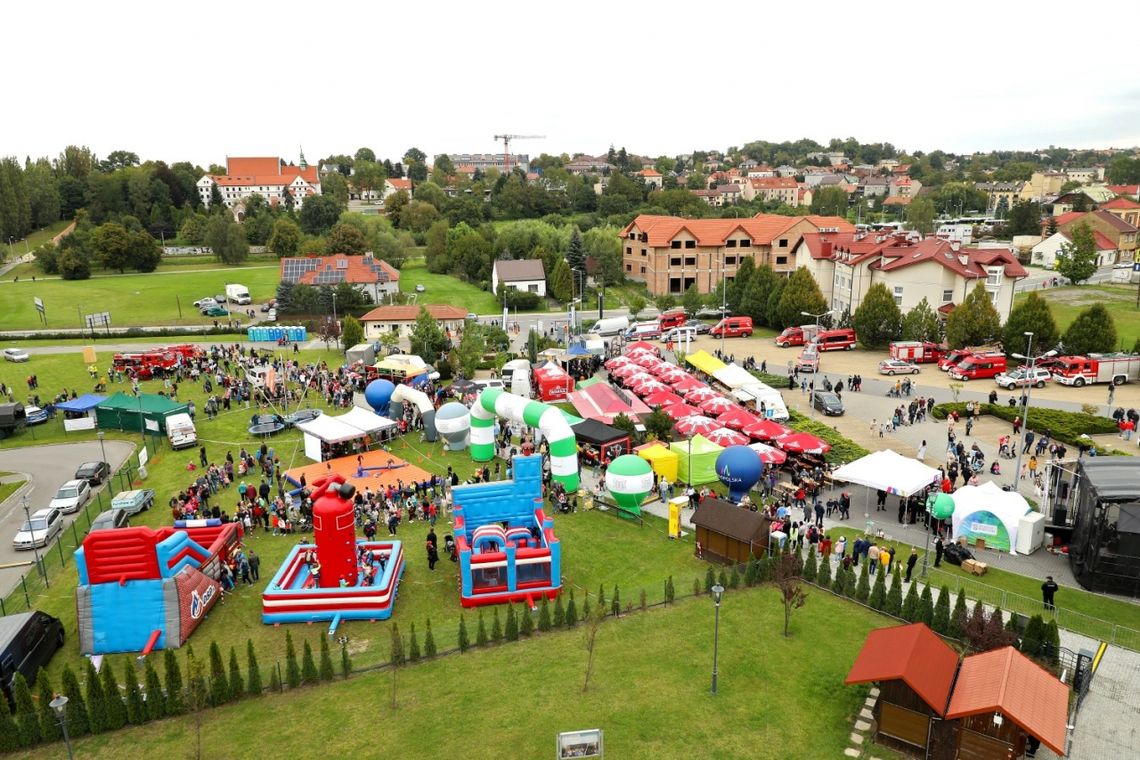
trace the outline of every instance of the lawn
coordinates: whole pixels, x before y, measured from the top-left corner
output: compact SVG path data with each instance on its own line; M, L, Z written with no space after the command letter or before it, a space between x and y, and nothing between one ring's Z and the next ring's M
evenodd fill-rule
M1083 309L1100 302L1112 311L1118 335L1118 345L1121 350L1129 351L1140 337L1140 312L1137 308L1137 287L1118 285L1082 285L1034 291L1050 304L1053 316L1062 333ZM1029 294L1023 293L1017 295L1017 301L1024 300Z
M33 251L39 246L49 241L69 226L70 221L62 220L30 233L25 240L13 240L9 247L7 240L2 241L3 247L3 254L0 259L6 260L24 255L29 252Z
M456 306L481 315L502 313L502 306L492 294L471 283L465 282L450 275L428 272L425 260L416 258L405 261L401 268L400 289L401 293L416 294L416 285L423 285L426 291L417 295L417 301L422 304L447 304Z
M210 324L214 319L200 316L191 303L203 297L223 293L227 282L239 281L248 287L255 303L260 303L275 295L279 279L279 268L274 264L260 264L239 269L222 266L206 268L197 265L191 269L166 271L164 267L150 274L101 275L80 281L53 279L32 281L27 277L21 277L19 282L6 281L0 284L0 324L5 329L34 329L42 327L33 303L33 297L39 297L44 302L49 328L82 328L84 314L109 311L113 326Z
M790 639L782 635L783 611L774 588L728 590L720 614L718 696L709 694L714 613L708 597L683 600L669 608L634 613L603 624L598 633L594 670L588 691L582 692L586 656L582 629L536 635L533 639L455 654L402 668L395 677L397 710L389 708L393 681L390 670L373 671L329 684L242 702L202 714L202 757L261 758L269 745L279 757L306 757L318 751L332 757L376 756L381 746L385 757L537 758L549 756L558 732L596 727L604 730L607 756L622 758L668 758L677 757L810 759L841 756L867 686L844 686L842 681L867 633L892 621L822 592L810 592L806 606L793 615ZM127 756L175 757L185 755L195 742L194 719L187 717L77 741L75 755L87 758L115 758ZM398 604L395 618L405 634L410 618ZM454 637L436 635L441 652L454 646ZM195 649L203 653L206 640L201 631L195 635ZM301 635L314 641L318 631L301 629ZM13 757L41 757L43 749ZM240 632L228 641L242 644Z
M10 483L0 483L0 505L23 486L24 481L22 479L18 481ZM4 477L13 474L6 472L0 472L0 477Z

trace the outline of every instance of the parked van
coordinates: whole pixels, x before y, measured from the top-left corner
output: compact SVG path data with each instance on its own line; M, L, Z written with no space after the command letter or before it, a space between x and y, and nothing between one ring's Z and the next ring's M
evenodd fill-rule
M854 350L857 340L856 332L850 328L839 328L841 329L826 330L822 331L816 336L815 343L820 351L843 350Z
M638 341L651 340L659 338L661 334L661 330L656 322L646 322L633 325L624 334L626 339L630 341Z
M247 305L253 302L246 286L239 284L227 284L225 290L226 299L230 302L241 305Z
M745 316L732 316L720 320L710 331L710 335L718 337L751 337L753 330L753 322L751 317Z
M39 669L47 666L54 654L64 643L64 629L61 620L43 612L34 610L27 612L0 617L0 688L11 709L16 708L12 688L16 673L22 673L30 686L34 686Z
M628 330L630 325L628 317L624 316L600 319L594 325L592 330L602 336L611 336L621 334Z
M809 325L794 326L786 328L775 340L777 346L782 347L801 346L811 342L819 332L815 324Z
M166 430L172 448L176 450L193 446L197 443L196 429L188 413L172 414L166 418Z
M1005 373L1007 366L1006 357L1002 354L971 354L965 358L957 365L949 370L949 374L954 380L965 381L976 379L993 378L1000 374Z

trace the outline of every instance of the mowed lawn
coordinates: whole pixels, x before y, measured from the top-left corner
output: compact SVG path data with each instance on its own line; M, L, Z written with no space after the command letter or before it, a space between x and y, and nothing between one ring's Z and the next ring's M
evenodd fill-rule
M43 328L32 299L38 296L45 305L48 328L84 328L83 315L106 311L110 312L112 326L173 325L211 324L215 318L201 317L193 302L204 297L223 293L227 282L237 282L247 286L255 304L262 303L275 295L279 279L279 266L260 262L246 267L207 266L169 271L161 267L156 272L145 274L99 274L88 280L72 281L39 278L33 282L27 274L15 282L10 274L0 282L0 331Z
M1049 303L1055 320L1063 333L1080 312L1097 303L1104 304L1112 313L1118 336L1118 349L1130 351L1140 335L1140 309L1137 309L1137 287L1124 285L1082 285L1034 291ZM1028 294L1024 293L1017 295L1017 302L1024 300Z
M480 315L501 314L503 305L490 292L482 290L478 286L449 275L432 273L428 271L425 260L420 257L406 260L400 271L400 292L417 295L417 304L444 304L456 306ZM416 285L424 285L425 292L417 294L416 290Z
M869 630L891 624L891 620L820 591L811 591L805 607L793 614L790 639L782 636L783 610L775 588L728 590L720 614L718 696L709 694L715 612L709 597L682 600L675 605L606 621L598 631L593 675L588 690L582 693L586 659L583 628L540 634L531 639L447 656L399 669L395 679L396 710L390 708L393 680L390 670L373 671L341 681L246 701L202 713L202 757L262 758L270 745L275 757L396 757L535 758L551 756L558 732L603 728L607 756L618 758L778 758L789 760L840 757L868 686L844 686L842 682ZM195 721L189 716L77 741L75 755L83 758L182 757L196 744ZM406 633L408 617L398 605L396 618ZM42 748L12 757L43 757ZM441 650L454 646L453 641L438 639ZM196 633L195 651L206 649Z

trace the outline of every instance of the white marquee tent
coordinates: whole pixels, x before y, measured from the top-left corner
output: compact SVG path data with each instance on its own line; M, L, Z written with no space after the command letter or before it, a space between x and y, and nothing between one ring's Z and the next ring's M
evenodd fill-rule
M327 415L321 415L308 422L299 424L295 427L303 432L304 448L306 456L314 461L319 462L323 461L321 449L321 443L334 444L361 438L366 434L362 430L338 419Z
M758 383L757 378L749 372L736 364L728 364L727 366L715 370L711 373L713 378L730 389L738 388L743 386Z
M332 418L369 434L380 432L398 426L395 421L360 407L354 407L346 413Z
M888 449L875 452L840 467L832 473L833 479L881 490L904 497L912 496L939 479L940 474L938 470L915 459L905 457Z
M1020 519L1031 511L1029 504L1018 492L1006 491L990 480L978 486L964 486L952 494L955 506L952 518L952 528L955 541L961 536L972 542L980 538L985 540L987 547L1015 553Z

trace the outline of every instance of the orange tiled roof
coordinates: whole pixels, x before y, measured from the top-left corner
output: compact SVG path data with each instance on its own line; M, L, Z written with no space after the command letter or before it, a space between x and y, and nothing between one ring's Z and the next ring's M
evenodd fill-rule
M753 189L762 190L793 189L798 187L797 181L790 177L756 177L749 179Z
M280 173L282 163L280 157L227 157L227 175L233 176L266 175L275 175Z
M1140 209L1140 203L1124 197L1116 197L1100 205L1100 209Z
M412 191L412 185L411 180L404 178L390 178L386 181L397 190L405 190Z
M846 684L902 680L939 716L944 715L958 663L958 657L954 650L922 623L872 630L845 680Z
M662 248L684 230L697 239L700 246L720 246L733 232L742 231L751 237L754 243L766 244L771 242L774 237L799 221L797 217L767 216L762 218L738 219L687 219L679 217L641 214L623 230L623 236L635 227L647 235L649 245Z
M375 308L361 317L361 322L407 322L414 321L419 315L421 306L413 305L386 305ZM467 310L453 306L441 304L427 304L423 306L434 319L441 321L454 321L466 319Z
M639 172L640 175L646 177L658 177L662 176L659 172L654 169L650 168L646 168Z
M803 218L810 222L817 227L822 228L835 228L840 232L855 233L855 226L842 217L835 216L813 215L808 215Z
M299 176L307 182L314 185L319 183L317 166L309 166L303 169L295 165L288 164L278 157L227 157L227 175L211 175L217 184L223 186L278 186L289 185Z
M1013 647L1007 647L964 658L946 715L947 720L998 711L1061 756L1065 754L1067 714L1069 691L1067 686Z

